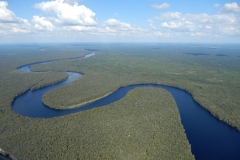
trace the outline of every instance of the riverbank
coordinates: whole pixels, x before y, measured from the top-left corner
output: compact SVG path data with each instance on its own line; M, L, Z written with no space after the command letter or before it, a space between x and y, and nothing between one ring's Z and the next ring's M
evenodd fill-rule
M32 157L39 159L76 159L74 158L84 159L156 159L160 157L163 159L195 159L191 152L189 143L184 132L180 119L179 113L175 103L171 95L166 91L161 89L147 88L139 88L129 92L125 97L118 101L107 106L73 114L62 117L57 117L49 119L35 119L23 117L16 118L11 117L12 120L5 124L11 128L5 130L1 135L0 139L4 147L22 159L32 159ZM158 95L158 98L154 99L151 98ZM13 128L18 127L17 131ZM11 135L11 139L7 138ZM7 139L9 141L3 141Z
M47 73L35 73L31 74L14 71L17 67L30 62L39 61L42 56L42 61L52 59L60 54L47 54L44 56L40 54L34 55L32 50L29 54L14 55L13 57L1 56L1 76L0 87L2 92L0 94L0 106L1 122L0 131L2 147L12 154L27 159L34 155L40 159L68 158L64 156L80 157L79 146L86 156L103 155L86 150L94 146L96 141L91 143L87 140L84 140L85 136L92 136L92 132L104 134L95 128L104 122L99 119L95 119L89 114L85 115L78 113L73 115L44 120L44 119L34 119L20 116L11 112L11 102L18 93L22 93L29 89L40 81L44 84L48 84L51 79L56 76L55 71L69 70L84 73L83 77L62 90L58 90L62 95L52 98L53 102L75 103L86 100L103 95L104 91L109 94L108 89L118 86L125 86L127 82L132 84L141 83L158 83L166 85L177 86L191 92L196 100L211 109L216 113L221 114L220 119L226 119L230 118L229 122L233 122L233 126L239 124L238 97L239 93L238 88L238 66L239 64L234 54L226 57L214 57L215 53L209 53L209 56L196 58L182 53L187 53L182 49L174 50L174 48L149 53L147 48L134 49L129 51L127 47L122 52L113 47L110 51L106 51L101 47L102 53L97 55L99 57L81 61L77 60L62 61L57 64L48 64L40 66L35 66L38 70L47 71L50 70L55 72ZM71 53L71 52L68 47L63 56L72 56L65 53ZM92 115L96 116L102 108L92 110L97 113ZM105 114L100 117L104 120L110 115ZM72 94L62 99L67 91ZM45 157L35 154L41 152L45 153ZM81 143L76 136L82 135ZM88 148L78 144L89 144ZM141 104L144 99L139 99L137 102ZM119 115L124 112L118 110ZM18 48L19 52L26 53ZM91 125L88 125L88 121L91 121ZM101 140L104 137L97 137ZM204 50L203 52L208 52L208 50ZM104 50L104 56L101 55ZM153 97L157 98L154 93ZM117 107L121 108L122 104ZM160 54L165 52L168 54Z
M235 59L231 59L231 64L228 56L229 63L227 64L232 67L225 68L219 65L220 64L227 60L214 57L212 57L210 53L207 58L203 57L197 58L184 54L158 54L158 52L154 50L153 54L148 54L147 60L144 59L145 55L144 50L136 54L122 54L114 53L114 51L107 51L103 54L99 54L94 58L84 61L61 62L57 65L51 64L44 66L33 66L34 69L39 70L46 71L50 69L56 71L63 70L67 68L76 72L82 72L85 76L73 83L60 89L47 93L44 97L43 102L49 106L56 108L62 105L67 107L77 104L82 104L99 98L118 89L119 87L124 86L147 83L148 84L160 84L177 87L187 91L192 94L195 100L215 116L236 128L240 129L240 119L238 115L240 111L238 107L240 101L237 97L240 93L239 84L237 79L240 78L240 74L237 74ZM219 64L217 65L211 62L216 59ZM66 97L66 92L69 96ZM137 48L135 52L139 51Z

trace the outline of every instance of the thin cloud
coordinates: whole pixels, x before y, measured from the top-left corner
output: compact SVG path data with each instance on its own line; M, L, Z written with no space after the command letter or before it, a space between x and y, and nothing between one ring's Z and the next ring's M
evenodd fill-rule
M138 34L142 34L146 32L147 31L137 26L132 25L128 23L122 22L118 20L114 19L109 19L105 21L104 20L103 26L107 32L114 33L118 33L120 35Z
M157 30L157 28L151 23L148 25L152 28L150 29Z
M161 13L161 17L157 17L158 20L174 20L181 19L182 18L182 14L179 12L164 12L166 13Z
M155 37L156 36L165 37L172 37L172 35L168 33L164 33L160 31L158 31L154 32Z
M172 21L170 22L164 22L160 25L164 28L167 28L173 30L173 31L182 32L194 31L195 30L195 26L192 22L188 21Z
M220 6L221 5L217 3L213 5L215 6L213 7L217 7L216 8Z
M167 3L164 3L160 5L155 4L151 5L153 8L160 9L166 9L170 7L171 6Z
M124 30L125 31L129 30L133 30L133 27L128 23L118 21L120 20L113 19L110 19L106 20L103 24L103 26L111 27L116 28L120 30Z
M158 29L161 29L165 31L178 32L184 32L189 34L192 36L202 36L217 35L232 36L230 35L240 36L240 25L239 16L234 14L226 14L220 13L212 15L209 15L205 13L201 14L183 14L179 12L165 12L167 13L162 13L160 17L157 17L154 19L160 22L160 28Z

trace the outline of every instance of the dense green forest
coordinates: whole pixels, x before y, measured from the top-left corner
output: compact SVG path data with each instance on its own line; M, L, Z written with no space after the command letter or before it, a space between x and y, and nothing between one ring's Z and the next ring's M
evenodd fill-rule
M160 46L154 49L146 45L140 46L122 45L114 45L103 51L98 53L92 58L84 60L79 60L63 61L46 65L33 66L31 69L45 71L54 71L69 70L83 73L85 76L67 86L48 92L43 98L43 102L50 107L62 109L75 107L107 95L122 86L133 84L149 83L162 84L173 86L183 89L191 93L196 101L211 112L215 116L231 125L240 129L240 120L239 116L240 112L240 100L238 96L240 93L240 82L239 84L240 75L239 50L234 48L234 46L216 49L204 47L190 47L187 45ZM227 56L217 56L220 54L227 54Z
M133 90L125 97L119 101L107 106L62 117L47 119L33 119L20 117L8 122L5 130L1 135L0 139L4 146L15 154L20 156L24 159L159 159L195 159L191 153L189 144L180 121L180 117L175 103L169 92L159 89L142 88Z
M240 76L239 49L224 45L214 49L202 45L197 47L189 45L135 44L84 44L80 45L66 44L21 45L15 46L2 45L0 52L0 134L1 148L23 159L130 159L173 159L194 159L183 129L175 102L169 93L161 89L140 88L132 91L119 101L107 106L66 116L49 119L34 119L21 116L11 111L11 104L16 96L21 94L30 89L35 89L55 83L66 79L67 74L57 71L75 71L85 74L81 78L66 86L49 92L43 98L43 102L53 108L65 109L93 101L110 93L122 86L133 84L148 83L163 84L180 88L186 90L192 94L194 99L218 118L240 129L240 101L238 97L240 93L240 86L239 82ZM32 66L31 69L45 72L29 73L24 73L17 70L18 67L31 63L59 59L66 59L49 64ZM80 57L89 53L88 49L95 50L95 56L87 59L68 59ZM218 56L223 54L227 56Z

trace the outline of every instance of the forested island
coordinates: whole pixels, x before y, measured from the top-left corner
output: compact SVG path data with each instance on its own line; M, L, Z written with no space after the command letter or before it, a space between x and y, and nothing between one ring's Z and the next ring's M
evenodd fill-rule
M35 119L21 116L11 111L11 105L15 98L29 89L35 89L65 80L68 76L61 71L72 71L84 74L81 78L66 86L51 91L43 96L43 103L52 108L59 109L67 109L93 101L111 93L120 87L135 84L160 84L177 87L185 90L192 94L195 100L199 103L216 117L240 130L240 101L238 97L240 93L240 87L239 83L240 75L239 52L232 46L225 45L220 49L212 49L200 44L198 48L183 44L97 44L73 45L69 44L59 45L43 45L18 45L14 46L2 45L0 53L0 86L1 90L0 97L0 114L1 118L0 135L1 147L22 159L71 159L158 159L194 159L179 116L178 110L172 97L167 91L160 89L139 88L129 92L126 97L112 104L103 107L66 116L48 119ZM35 65L30 69L39 72L31 73L18 72L17 68L24 65L37 62L56 60L61 60L50 64L40 65ZM90 51L97 51L94 56L88 59L73 59L86 55Z

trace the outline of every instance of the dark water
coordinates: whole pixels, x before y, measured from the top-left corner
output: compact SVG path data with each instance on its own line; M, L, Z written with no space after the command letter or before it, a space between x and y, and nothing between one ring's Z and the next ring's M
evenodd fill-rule
M43 95L48 91L52 90L52 89L66 85L80 77L81 77L81 74L72 72L66 72L69 74L69 78L66 81L47 87L34 91L29 91L22 95L16 98L12 106L12 110L17 113L24 116L35 118L50 118L58 116L62 116L102 106L107 105L116 101L122 98L131 90L138 87L150 87L161 88L165 89L171 93L175 100L181 116L181 121L183 125L188 139L191 146L192 152L197 160L224 160L228 159L232 160L236 159L240 160L240 133L228 125L220 121L214 117L210 114L197 103L193 99L191 95L183 90L172 87L165 86L161 85L151 84L141 84L124 87L119 88L118 90L104 98L78 108L66 110L58 110L52 109L44 105L41 100ZM24 66L18 70L31 72L28 68L28 66Z

